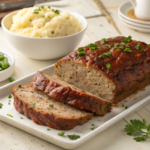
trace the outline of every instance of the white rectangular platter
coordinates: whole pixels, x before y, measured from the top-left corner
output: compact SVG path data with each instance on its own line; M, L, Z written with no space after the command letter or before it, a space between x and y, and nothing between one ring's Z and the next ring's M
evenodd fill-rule
M11 88L18 84L25 85L29 84L31 80L35 73L32 74L27 76L23 78L11 83L4 86L0 88L0 103L3 103L3 107L0 110L0 120L12 125L18 128L36 136L47 141L64 148L67 149L72 149L77 147L87 141L118 121L123 118L130 113L141 107L145 105L149 102L150 98L149 94L150 88L150 86L147 86L145 90L141 91L140 91L135 96L135 94L126 99L127 102L123 102L126 107L127 105L128 109L125 109L125 107L122 107L122 103L119 104L119 107L113 108L112 112L108 113L103 117L99 116L94 116L93 119L81 126L78 126L71 130L67 131L65 131L65 135L63 136L58 136L57 134L62 131L58 130L52 129L52 127L50 131L47 130L48 127L40 125L35 124L32 120L28 119L23 115L17 112L14 107L13 104L13 98L11 98L11 103L9 106L9 99L8 97L12 92ZM52 76L54 76L54 65L53 65L41 70L43 72ZM71 134L75 134L80 135L81 138L80 138L76 140L71 140L66 136ZM95 129L91 130L92 127L91 124L95 124ZM14 117L10 117L6 115L10 114ZM24 117L21 120L20 117Z

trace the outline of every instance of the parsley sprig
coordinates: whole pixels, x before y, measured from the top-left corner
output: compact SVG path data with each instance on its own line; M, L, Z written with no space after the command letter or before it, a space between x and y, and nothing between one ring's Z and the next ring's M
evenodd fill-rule
M88 47L93 50L97 49L97 44L95 43L90 43L89 45L88 43Z
M150 135L150 124L148 125L147 126L146 121L145 119L141 120L143 121L139 120L133 119L135 120L130 120L130 123L125 126L125 128L124 128L128 135L134 135L135 133L137 134L138 132L141 136L136 137L133 139L137 142L143 141L147 139Z
M122 40L122 42L127 43L131 41L132 37L130 36L128 36L128 37Z

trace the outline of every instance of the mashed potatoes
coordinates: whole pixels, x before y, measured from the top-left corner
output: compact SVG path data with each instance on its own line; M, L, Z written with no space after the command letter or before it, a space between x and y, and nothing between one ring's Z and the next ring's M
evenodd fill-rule
M51 8L48 6L42 6L40 7L35 7L27 8L20 10L17 14L13 16L12 24L10 30L10 31L15 33L21 35L32 37L38 37L45 38L56 37L67 36L78 32L81 31L81 26L76 18L72 15L66 12L60 12L59 10L55 10Z

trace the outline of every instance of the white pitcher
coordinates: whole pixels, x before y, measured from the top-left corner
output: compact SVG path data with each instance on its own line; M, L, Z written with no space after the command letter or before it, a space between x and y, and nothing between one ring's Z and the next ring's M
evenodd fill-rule
M134 8L135 14L137 18L145 20L150 20L150 0L131 0L132 4Z

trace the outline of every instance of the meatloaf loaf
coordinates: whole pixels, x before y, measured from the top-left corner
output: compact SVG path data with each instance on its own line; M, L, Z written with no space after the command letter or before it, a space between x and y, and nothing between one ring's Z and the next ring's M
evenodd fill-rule
M13 88L14 102L14 106L16 110L20 113L24 114L26 117L30 119L30 118L36 123L42 125L46 125L52 128L63 130L68 130L73 128L77 125L81 125L88 121L88 120L92 119L92 113L88 113L84 111L82 111L78 109L58 101L48 96L48 95L41 91L35 89L30 85L26 85L28 86L24 86L20 87L16 86Z
M31 82L31 85L37 89L38 89L45 92L46 93L50 96L58 100L63 102L81 109L90 111L98 115L105 115L106 113L111 111L111 103L105 100L99 98L87 92L77 88L65 82L58 79L52 77L41 72L37 72L33 78Z
M135 92L150 84L150 45L140 41L132 40L130 35L129 37L118 36L113 38L103 39L94 43L92 43L84 47L77 48L79 49L75 51L58 61L55 65L55 73L58 78L76 86L93 94L99 97L107 100L114 103L117 103L122 100L129 96Z

